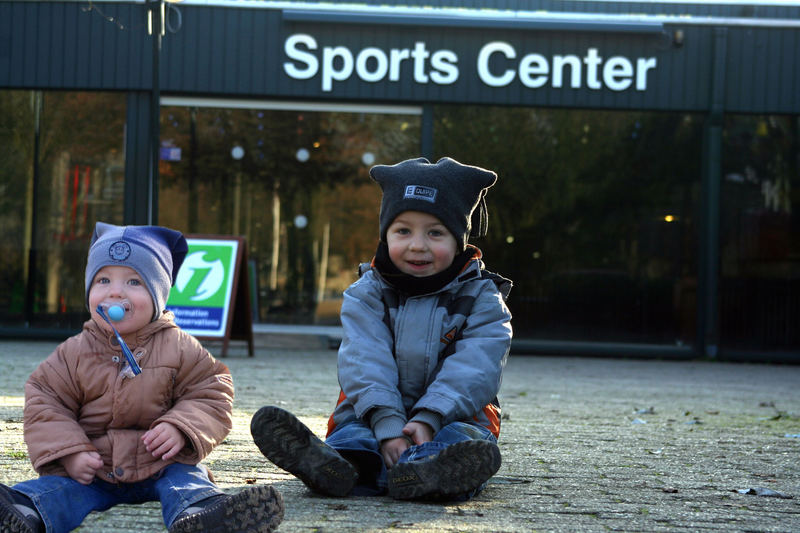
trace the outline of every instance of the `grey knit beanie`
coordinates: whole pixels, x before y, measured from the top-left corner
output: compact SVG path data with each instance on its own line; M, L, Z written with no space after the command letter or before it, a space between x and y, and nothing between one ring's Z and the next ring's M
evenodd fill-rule
M89 291L94 277L101 268L109 265L130 267L140 275L152 298L154 306L153 320L158 319L165 307L169 292L188 250L186 240L180 232L160 226L118 226L101 222L97 222L89 250L85 275L86 304L88 309Z
M370 176L382 187L383 195L379 220L381 241L386 242L387 229L398 215L405 211L421 211L437 217L454 236L460 249L464 251L469 237L480 237L486 234L488 215L484 198L488 188L496 182L497 177L494 172L479 167L465 165L445 156L432 165L426 158L411 159L392 165L378 165L370 168Z

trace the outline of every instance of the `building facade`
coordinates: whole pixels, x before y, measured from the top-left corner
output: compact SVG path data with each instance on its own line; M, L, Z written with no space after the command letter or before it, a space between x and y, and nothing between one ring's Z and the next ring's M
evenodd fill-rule
M489 236L478 242L488 266L516 282L509 304L514 315L515 348L525 352L637 355L795 361L800 359L800 131L800 2L629 2L575 1L415 2L315 3L297 2L53 2L0 0L0 169L2 245L0 291L0 335L67 336L87 318L82 273L93 222L168 225L189 234L240 235L247 239L254 319L264 323L335 324L342 290L355 279L357 263L371 259L378 237L379 190L368 177L369 166L423 155L434 161L443 155L498 171L499 182L489 193Z

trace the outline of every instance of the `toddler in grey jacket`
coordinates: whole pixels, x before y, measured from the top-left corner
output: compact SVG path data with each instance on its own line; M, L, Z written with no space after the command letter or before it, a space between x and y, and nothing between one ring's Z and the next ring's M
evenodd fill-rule
M512 337L511 315L505 303L512 282L485 270L480 249L467 243L470 237L485 235L487 220L485 193L496 182L496 173L445 157L434 164L421 157L392 165L377 165L369 172L384 192L379 216L380 240L373 262L362 265L360 278L345 291L341 314L344 333L338 356L339 401L329 420L325 443L289 412L273 406L261 407L250 423L255 444L270 461L301 479L312 491L333 496L385 494L398 499L465 500L479 493L501 465L497 442L500 426L499 388Z

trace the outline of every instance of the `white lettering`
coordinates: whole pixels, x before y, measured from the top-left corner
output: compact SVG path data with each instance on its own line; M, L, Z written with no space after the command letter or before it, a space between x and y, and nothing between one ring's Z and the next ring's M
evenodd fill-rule
M546 58L539 54L528 54L522 58L519 67L519 72L520 80L526 87L533 88L538 88L543 86L548 82L549 66Z
M457 56L454 52L447 50L440 50L431 55L431 66L434 70L430 74L431 80L435 83L442 85L451 84L458 80L459 71L456 65L458 60Z
M447 85L456 83L459 79L458 55L452 50L429 50L425 42L417 40L412 48L393 48L385 50L377 47L367 47L355 52L344 46L326 46L320 50L315 38L307 34L296 34L288 37L284 44L284 52L288 60L282 64L285 72L291 79L306 80L320 74L321 89L326 92L332 91L334 82L347 80L355 73L359 80L371 83L383 81L397 82L412 75L414 83ZM588 48L583 58L572 54L547 56L537 53L522 55L515 69L514 63L518 56L517 50L508 42L494 41L482 46L477 55L477 73L481 82L491 87L507 87L518 78L521 85L533 90L549 85L556 90L566 86L573 89L585 88L591 90L623 91L632 88L638 91L647 91L648 73L657 68L657 57L630 58L617 55L604 60L597 47ZM410 61L413 65L404 67Z
M289 58L303 63L307 66L305 69L298 68L295 64L288 62L284 63L284 71L291 77L297 79L310 79L317 73L319 66L317 58L313 54L296 49L299 43L311 50L317 50L317 45L316 40L309 35L303 34L297 34L289 37L286 41L284 47L284 51Z
M411 53L412 58L414 59L414 80L418 83L428 83L428 78L425 72L425 63L430 54L426 49L425 43L421 42L417 42L414 49Z
M389 77L390 81L399 81L401 65L402 61L410 57L410 51L407 49L398 50L393 48L390 52L390 68Z
M322 90L327 92L332 90L332 80L342 81L347 79L352 74L353 68L353 56L349 49L343 46L336 47L326 47L323 49L322 84ZM336 70L335 65L337 57L341 60L341 68Z
M657 59L653 57L651 58L637 58L637 67L636 90L643 91L647 89L647 71L657 66Z
M587 88L597 90L603 88L597 76L598 73L597 68L602 62L602 57L599 57L596 48L589 48L583 62L587 65L587 73L586 77L587 81Z
M376 47L365 47L356 54L344 46L329 46L322 48L321 58L310 52L319 48L317 42L312 36L305 34L295 34L287 38L284 45L284 52L291 61L284 62L284 72L293 79L309 79L320 73L322 90L326 92L332 91L334 82L347 80L355 73L360 80L373 83L387 79L394 82L400 81L403 71L403 61L413 60L413 80L418 83L429 83L429 80L442 85L455 83L459 77L458 56L452 50L439 50L431 53L424 42L416 42L413 49L391 49L386 51Z
M633 66L627 58L620 56L615 56L608 59L603 68L603 81L611 90L620 91L627 89L632 84Z
M517 52L510 44L503 42L490 42L482 47L477 58L477 67L478 75L482 82L491 87L503 87L511 84L518 74L520 83L526 87L535 89L543 87L550 81L552 88L563 88L567 74L570 88L578 89L582 87L583 70L584 64L586 69L586 88L593 90L599 90L605 87L619 92L632 86L635 76L636 90L644 91L647 87L647 72L657 67L657 58L637 58L635 64L628 58L621 56L610 57L605 63L597 48L588 48L585 56L581 58L575 55L554 55L550 61L540 54L533 53L523 56L515 72L511 69L491 71L489 64L494 54L501 54L507 59L517 58Z
M356 61L356 71L361 79L368 82L377 82L384 78L388 70L389 61L385 53L381 50L373 47L363 49L358 55ZM367 64L370 59L375 59L376 67L374 71L370 71Z
M514 80L515 74L513 70L508 69L499 76L495 76L490 72L488 63L491 56L495 53L500 53L509 59L513 59L517 56L514 49L510 44L503 42L491 42L483 46L480 51L478 56L477 63L478 74L481 80L487 85L494 87L502 87L508 85Z
M570 87L576 89L581 87L581 63L579 58L573 55L565 56L557 55L553 57L553 88L561 88L563 85L563 71L565 66L570 66L571 74L571 78Z

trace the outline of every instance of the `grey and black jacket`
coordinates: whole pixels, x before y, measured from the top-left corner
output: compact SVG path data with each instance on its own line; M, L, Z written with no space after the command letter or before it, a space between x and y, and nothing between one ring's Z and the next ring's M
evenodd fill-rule
M341 314L344 333L338 356L338 376L341 392L338 405L329 420L328 433L358 417L371 427L378 441L402 436L402 429L408 421L424 422L436 431L455 420L485 426L498 436L500 423L500 411L497 396L512 337L511 314L505 302L511 287L511 281L484 270L480 251L476 247L474 256L455 279L434 293L417 296L408 296L398 291L385 281L373 264L362 265L360 278L345 291Z

